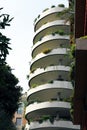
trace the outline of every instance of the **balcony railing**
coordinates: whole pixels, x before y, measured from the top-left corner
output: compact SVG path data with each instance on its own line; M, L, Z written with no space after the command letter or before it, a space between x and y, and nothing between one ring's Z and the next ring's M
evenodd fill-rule
M44 102L38 103L34 102L36 103L30 104L30 105L26 107L26 117L29 118L35 118L35 116L38 117L44 114L47 115L45 114L50 114L57 113L57 110L59 114L60 113L62 112L63 115L66 115L66 113L69 117L70 113L69 110L71 107L70 103L69 102L59 101L47 101L49 102Z
M55 130L56 128L59 129L65 130L64 129L72 130L70 129L75 130L79 130L80 128L80 126L78 125L73 125L73 123L72 122L67 120L60 119L58 120L54 120L53 122L49 120L43 121L42 123L37 121L31 122L30 125L30 129L39 129L37 128L41 129L45 128L47 130L49 128L51 128Z

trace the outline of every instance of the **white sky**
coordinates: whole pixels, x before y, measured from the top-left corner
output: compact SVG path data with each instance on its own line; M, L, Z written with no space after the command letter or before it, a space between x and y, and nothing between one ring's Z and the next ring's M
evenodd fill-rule
M3 7L4 7L3 11L0 12L2 13L6 13L10 14L11 17L14 17L13 21L11 22L11 26L5 28L7 29L3 30L3 35L4 33L7 37L11 38L11 46L12 50L11 50L9 55L7 59L8 64L14 69L16 69L12 71L19 80L19 86L20 84L22 88L23 87L24 92L28 90L28 81L26 77L29 73L29 63L31 60L31 48L33 44L32 42L33 38L33 34L34 34L33 30L33 26L34 20L45 8L49 8L53 5L57 6L59 4L66 4L64 5L68 6L68 0L0 0L0 8Z

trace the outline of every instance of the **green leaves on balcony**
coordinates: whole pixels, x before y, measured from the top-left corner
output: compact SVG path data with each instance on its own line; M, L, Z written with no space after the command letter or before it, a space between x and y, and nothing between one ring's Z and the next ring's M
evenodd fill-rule
M63 4L59 4L58 7L65 7L65 5Z
M46 49L46 51L45 49L43 53L46 54L50 53L51 51L51 49Z
M47 8L42 11L44 12L48 10L50 9L48 8Z

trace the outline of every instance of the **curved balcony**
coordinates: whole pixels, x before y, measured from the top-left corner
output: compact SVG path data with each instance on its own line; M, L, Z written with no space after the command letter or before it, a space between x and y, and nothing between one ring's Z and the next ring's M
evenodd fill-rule
M30 128L31 130L35 129L46 130L50 129L51 130L61 130L59 129L64 130L68 130L66 129L71 130L76 130L80 129L80 126L78 125L72 125L74 124L70 121L66 120L54 120L54 121L52 124L49 120L45 120L47 121L42 121L44 122L40 123L37 121L31 122L30 124Z
M45 23L50 21L50 22L56 19L59 19L57 15L58 13L59 12L60 12L66 8L59 7L55 7L55 8L46 9L46 12L45 10L41 13L43 14L40 14L38 19L35 21L34 25L34 29L35 31L39 29L44 23L45 25Z
M56 48L58 49L49 50L51 49L46 50L46 55L45 53L45 49L44 52L39 54L33 59L32 59L30 67L30 71L31 70L35 68L36 69L41 67L42 68L46 67L46 66L61 65L65 65L66 66L70 64L71 60L68 55L69 49L65 48Z
M36 31L33 41L33 45L34 44L37 42L43 37L49 34L54 33L54 32L59 30L63 30L65 34L69 34L69 23L65 23L65 21L63 20L55 20L57 21L50 22L44 25Z
M51 34L52 35L48 35L44 37L43 37L41 41L39 41L35 44L34 45L32 48L32 57L34 57L38 54L44 51L46 47L47 48L53 49L56 48L62 48L60 47L65 48L69 48L70 44L69 43L69 36L65 35L62 36L58 34L53 35Z
M40 101L45 101L53 99L58 99L58 93L60 93L60 98L63 99L69 98L72 94L73 87L72 86L71 82L65 81L53 81L52 83L52 81L49 83L47 83L43 85L38 86L34 88L31 88L28 92L27 96L28 98L27 99L29 103L29 100L32 101L36 100L37 98L37 100L40 99Z
M56 101L53 101L49 102L51 101L48 102L34 103L28 106L27 105L26 112L26 118L28 119L33 118L37 118L35 117L39 118L40 116L47 115L52 115L50 116L55 115L56 115L58 112L61 117L66 116L70 116L69 108L70 109L71 108L70 103L66 102L64 102L58 101L60 102Z
M30 73L29 81L29 85L32 86L34 84L38 84L39 85L44 84L52 80L60 79L59 78L61 74L62 80L68 81L69 79L70 81L69 70L70 72L70 67L68 66L64 66L60 65L58 66L49 66L45 68L40 69L39 67L36 71L35 71L32 73Z

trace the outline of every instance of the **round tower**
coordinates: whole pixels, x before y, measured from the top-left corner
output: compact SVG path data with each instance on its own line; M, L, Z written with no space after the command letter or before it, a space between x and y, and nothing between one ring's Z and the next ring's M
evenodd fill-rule
M68 130L66 129L73 130L77 130L80 128L77 126L73 125L72 121L71 120L70 110L71 106L69 100L70 96L72 95L73 89L70 79L69 73L70 71L70 67L71 59L70 59L68 54L70 49L69 38L70 29L69 22L65 22L64 17L58 17L58 13L59 13L66 8L62 4L60 8L60 6L57 7L53 6L44 10L41 15L37 15L39 16L35 19L34 28L35 34L33 39L32 56L32 60L30 66L29 86L30 88L28 92L28 98L27 96L28 104L28 105L26 109L26 117L29 123L29 129L33 130L34 129L42 129L44 130L49 129L60 130L58 129L64 130Z

